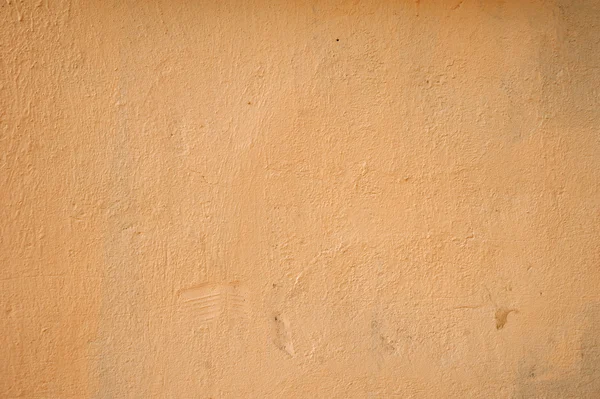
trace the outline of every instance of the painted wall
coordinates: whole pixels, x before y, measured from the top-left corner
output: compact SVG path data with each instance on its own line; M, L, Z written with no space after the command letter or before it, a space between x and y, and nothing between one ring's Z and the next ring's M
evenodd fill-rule
M5 0L0 7L0 398L600 398L600 2L595 0L383 0L377 1Z

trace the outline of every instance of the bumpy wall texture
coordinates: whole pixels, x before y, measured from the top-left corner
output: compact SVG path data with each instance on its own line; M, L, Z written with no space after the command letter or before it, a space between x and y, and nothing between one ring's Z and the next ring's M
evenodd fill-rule
M600 398L600 2L595 0L380 0L376 1L2 0L0 14L0 398Z

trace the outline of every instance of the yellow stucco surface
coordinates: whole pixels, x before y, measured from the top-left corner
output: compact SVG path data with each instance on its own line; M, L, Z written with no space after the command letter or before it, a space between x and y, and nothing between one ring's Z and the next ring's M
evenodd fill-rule
M600 398L600 0L538 0L366 1L6 0L0 4L0 398Z

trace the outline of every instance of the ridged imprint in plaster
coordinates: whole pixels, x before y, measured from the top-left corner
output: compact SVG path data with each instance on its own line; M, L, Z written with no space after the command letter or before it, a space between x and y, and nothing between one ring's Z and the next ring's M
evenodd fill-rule
M179 292L179 300L180 308L190 312L194 312L197 319L201 322L209 322L224 314L234 317L244 316L248 314L247 293L247 289L239 282L236 281L227 283L205 283L187 288Z

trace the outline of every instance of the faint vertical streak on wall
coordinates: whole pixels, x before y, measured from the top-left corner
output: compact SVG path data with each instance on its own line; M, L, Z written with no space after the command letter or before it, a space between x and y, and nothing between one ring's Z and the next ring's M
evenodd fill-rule
M110 186L109 202L105 214L105 235L103 239L105 251L105 272L102 285L102 297L101 318L99 334L100 345L99 362L99 388L97 399L105 399L143 395L145 385L128 386L127 381L138 372L138 363L134 359L142 350L141 342L143 338L142 321L145 316L140 300L140 290L141 278L139 261L133 236L138 228L137 205L135 194L135 179L137 167L133 161L132 132L130 123L133 113L131 100L128 94L132 88L126 48L120 48L118 54L120 61L116 98L114 102L116 121L109 147L110 166L107 172Z

